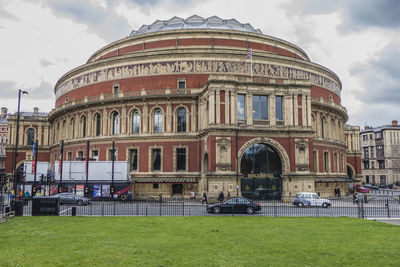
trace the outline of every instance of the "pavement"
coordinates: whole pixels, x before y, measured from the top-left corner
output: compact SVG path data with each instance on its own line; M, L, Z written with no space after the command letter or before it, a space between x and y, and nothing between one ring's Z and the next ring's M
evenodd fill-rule
M400 218L383 219L379 218L368 218L368 220L371 220L385 223L395 225L400 226Z

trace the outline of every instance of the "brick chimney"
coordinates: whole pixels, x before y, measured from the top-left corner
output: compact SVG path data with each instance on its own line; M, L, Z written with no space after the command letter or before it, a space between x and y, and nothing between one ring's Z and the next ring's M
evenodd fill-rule
M398 126L398 121L396 120L392 120L392 126Z
M5 117L7 114L8 109L4 107L2 107L1 110L1 116L0 114L1 117Z

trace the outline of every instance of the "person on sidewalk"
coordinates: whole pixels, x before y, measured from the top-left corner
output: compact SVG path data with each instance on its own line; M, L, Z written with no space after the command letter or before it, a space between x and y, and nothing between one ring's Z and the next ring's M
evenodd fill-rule
M358 196L356 190L353 194L353 204L358 204Z
M223 202L224 200L224 195L223 191L221 191L218 197L218 201Z
M203 193L202 204L205 202L207 205L208 203L207 196L206 192Z

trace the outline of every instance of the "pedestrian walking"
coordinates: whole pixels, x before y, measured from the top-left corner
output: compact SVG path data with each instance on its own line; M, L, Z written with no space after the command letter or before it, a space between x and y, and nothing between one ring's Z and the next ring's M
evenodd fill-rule
M337 187L336 189L335 187L334 192L335 197L337 197L338 193L337 192Z
M353 204L358 204L358 197L357 192L354 192L353 195Z
M221 191L218 197L218 201L223 202L224 198L224 194L223 191Z
M338 197L340 198L341 196L340 188L337 188Z
M227 196L228 200L231 196L229 191Z
M207 205L208 203L207 196L206 192L203 193L202 204L205 202Z
M24 199L26 199L30 198L30 195L28 191L25 191L24 195L23 196Z

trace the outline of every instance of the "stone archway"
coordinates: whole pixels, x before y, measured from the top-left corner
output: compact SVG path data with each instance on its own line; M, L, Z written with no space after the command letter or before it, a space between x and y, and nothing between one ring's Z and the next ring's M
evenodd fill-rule
M260 138L255 138L247 142L242 146L238 152L238 162L241 162L244 153L248 148L254 144L264 143L272 147L278 154L281 160L282 166L282 175L286 174L290 172L290 164L289 157L286 152L284 148L277 142L274 140L268 138L262 137Z
M347 165L347 175L349 179L350 177L352 180L355 176L355 171L353 167L354 166L352 166L348 164Z
M257 138L249 141L241 148L238 154L238 163L240 167L241 179L241 194L246 197L256 199L281 199L283 192L283 180L282 174L288 173L290 169L289 159L287 154L283 147L280 144L273 140L265 138Z

